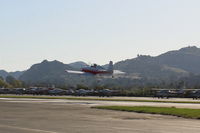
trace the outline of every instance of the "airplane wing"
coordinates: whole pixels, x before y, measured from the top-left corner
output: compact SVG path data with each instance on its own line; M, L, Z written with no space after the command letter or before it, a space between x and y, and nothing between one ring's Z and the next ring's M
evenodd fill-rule
M85 74L85 72L79 71L67 70L65 70L65 72L75 74Z
M116 75L121 75L126 74L126 73L119 70L113 70L113 74Z

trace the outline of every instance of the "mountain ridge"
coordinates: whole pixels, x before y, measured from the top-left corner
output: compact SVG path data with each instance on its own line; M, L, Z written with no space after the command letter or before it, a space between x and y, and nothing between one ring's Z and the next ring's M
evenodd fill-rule
M0 70L0 76L4 78L4 80L7 76L11 76L17 79L25 72L23 71L18 71L12 72L8 72L4 70Z
M165 68L173 68L174 69L168 69L168 70L165 72L170 72L172 71L167 71L169 70L173 70L174 71L175 73L175 75L180 74L180 72L184 72L181 74L185 73L187 75L190 73L200 74L200 49L195 46L188 46L190 47L185 47L178 50L169 51L160 55L154 57L152 56L142 55L138 55L138 57L118 62L115 64L115 68L118 69L122 70L126 72L131 73L139 72L141 75L146 76L150 75L150 77L152 73L155 73L154 76L158 75L156 73L160 72L160 73L164 70L166 70ZM175 71L175 69L178 71Z
M139 55L135 58L123 60L115 63L114 68L125 72L129 75L137 75L143 78L157 79L159 80L163 79L164 80L169 80L177 79L182 77L186 77L192 73L195 74L200 75L200 49L195 46L188 46L190 47L185 47L178 50L169 51L154 57L147 55ZM73 76L65 73L65 69L76 70L80 70L83 66L87 65L86 63L81 61L75 62L69 64L65 64L61 62L56 60L52 61L45 60L39 63L33 65L18 78L27 83L51 83L64 84L81 82L79 76ZM5 75L7 73L4 71L1 72Z

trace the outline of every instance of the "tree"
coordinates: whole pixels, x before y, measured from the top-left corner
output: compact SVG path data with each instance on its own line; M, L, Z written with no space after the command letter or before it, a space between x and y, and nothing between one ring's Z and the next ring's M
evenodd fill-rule
M4 79L1 75L0 77L0 80L3 80L4 82Z
M80 89L87 89L85 90L90 89L86 86L81 84L77 84L77 87L75 88Z
M22 82L18 80L17 81L14 77L10 76L7 76L6 78L6 82L12 86L12 87L17 88L18 87L22 87Z
M5 87L6 88L11 86L5 82L5 81L0 78L0 88L4 88Z

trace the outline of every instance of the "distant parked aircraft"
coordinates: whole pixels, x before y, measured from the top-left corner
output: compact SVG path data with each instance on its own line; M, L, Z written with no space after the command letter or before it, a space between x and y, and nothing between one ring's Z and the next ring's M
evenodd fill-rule
M124 74L126 73L118 70L113 70L113 62L111 61L110 60L108 68L106 69L101 66L100 66L96 64L94 64L94 65L81 68L81 70L80 71L66 70L64 70L68 73L78 74L83 75L91 75L93 76L98 75L102 76L106 75L104 76L109 76L109 75L113 77L115 76L113 75L117 75Z

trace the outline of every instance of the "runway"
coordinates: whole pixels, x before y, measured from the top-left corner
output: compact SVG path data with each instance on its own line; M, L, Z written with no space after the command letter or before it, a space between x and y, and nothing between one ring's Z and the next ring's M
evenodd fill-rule
M42 99L20 98L0 98L0 100L4 100L5 102L24 103L49 103L58 105L67 104L85 104L89 106L108 105L115 105L134 106L148 106L167 107L172 107L183 108L187 108L200 109L200 104L186 103L170 103L152 102L141 102L123 101L114 101L96 100L75 100L57 99ZM158 99L142 97L111 97L111 99L122 99L141 100L151 100L158 101L156 100L163 101L186 101L199 102L199 100L195 100L184 98L163 99ZM105 98L108 99L110 98Z
M170 116L157 115L127 112L101 110L89 108L92 106L101 105L137 105L160 106L171 106L191 108L200 108L200 104L190 104L168 103L126 102L102 101L73 100L39 99L26 99L4 98L0 98L0 133L66 133L130 133L172 133L186 133L190 132L195 133L200 133L200 120L187 119Z

